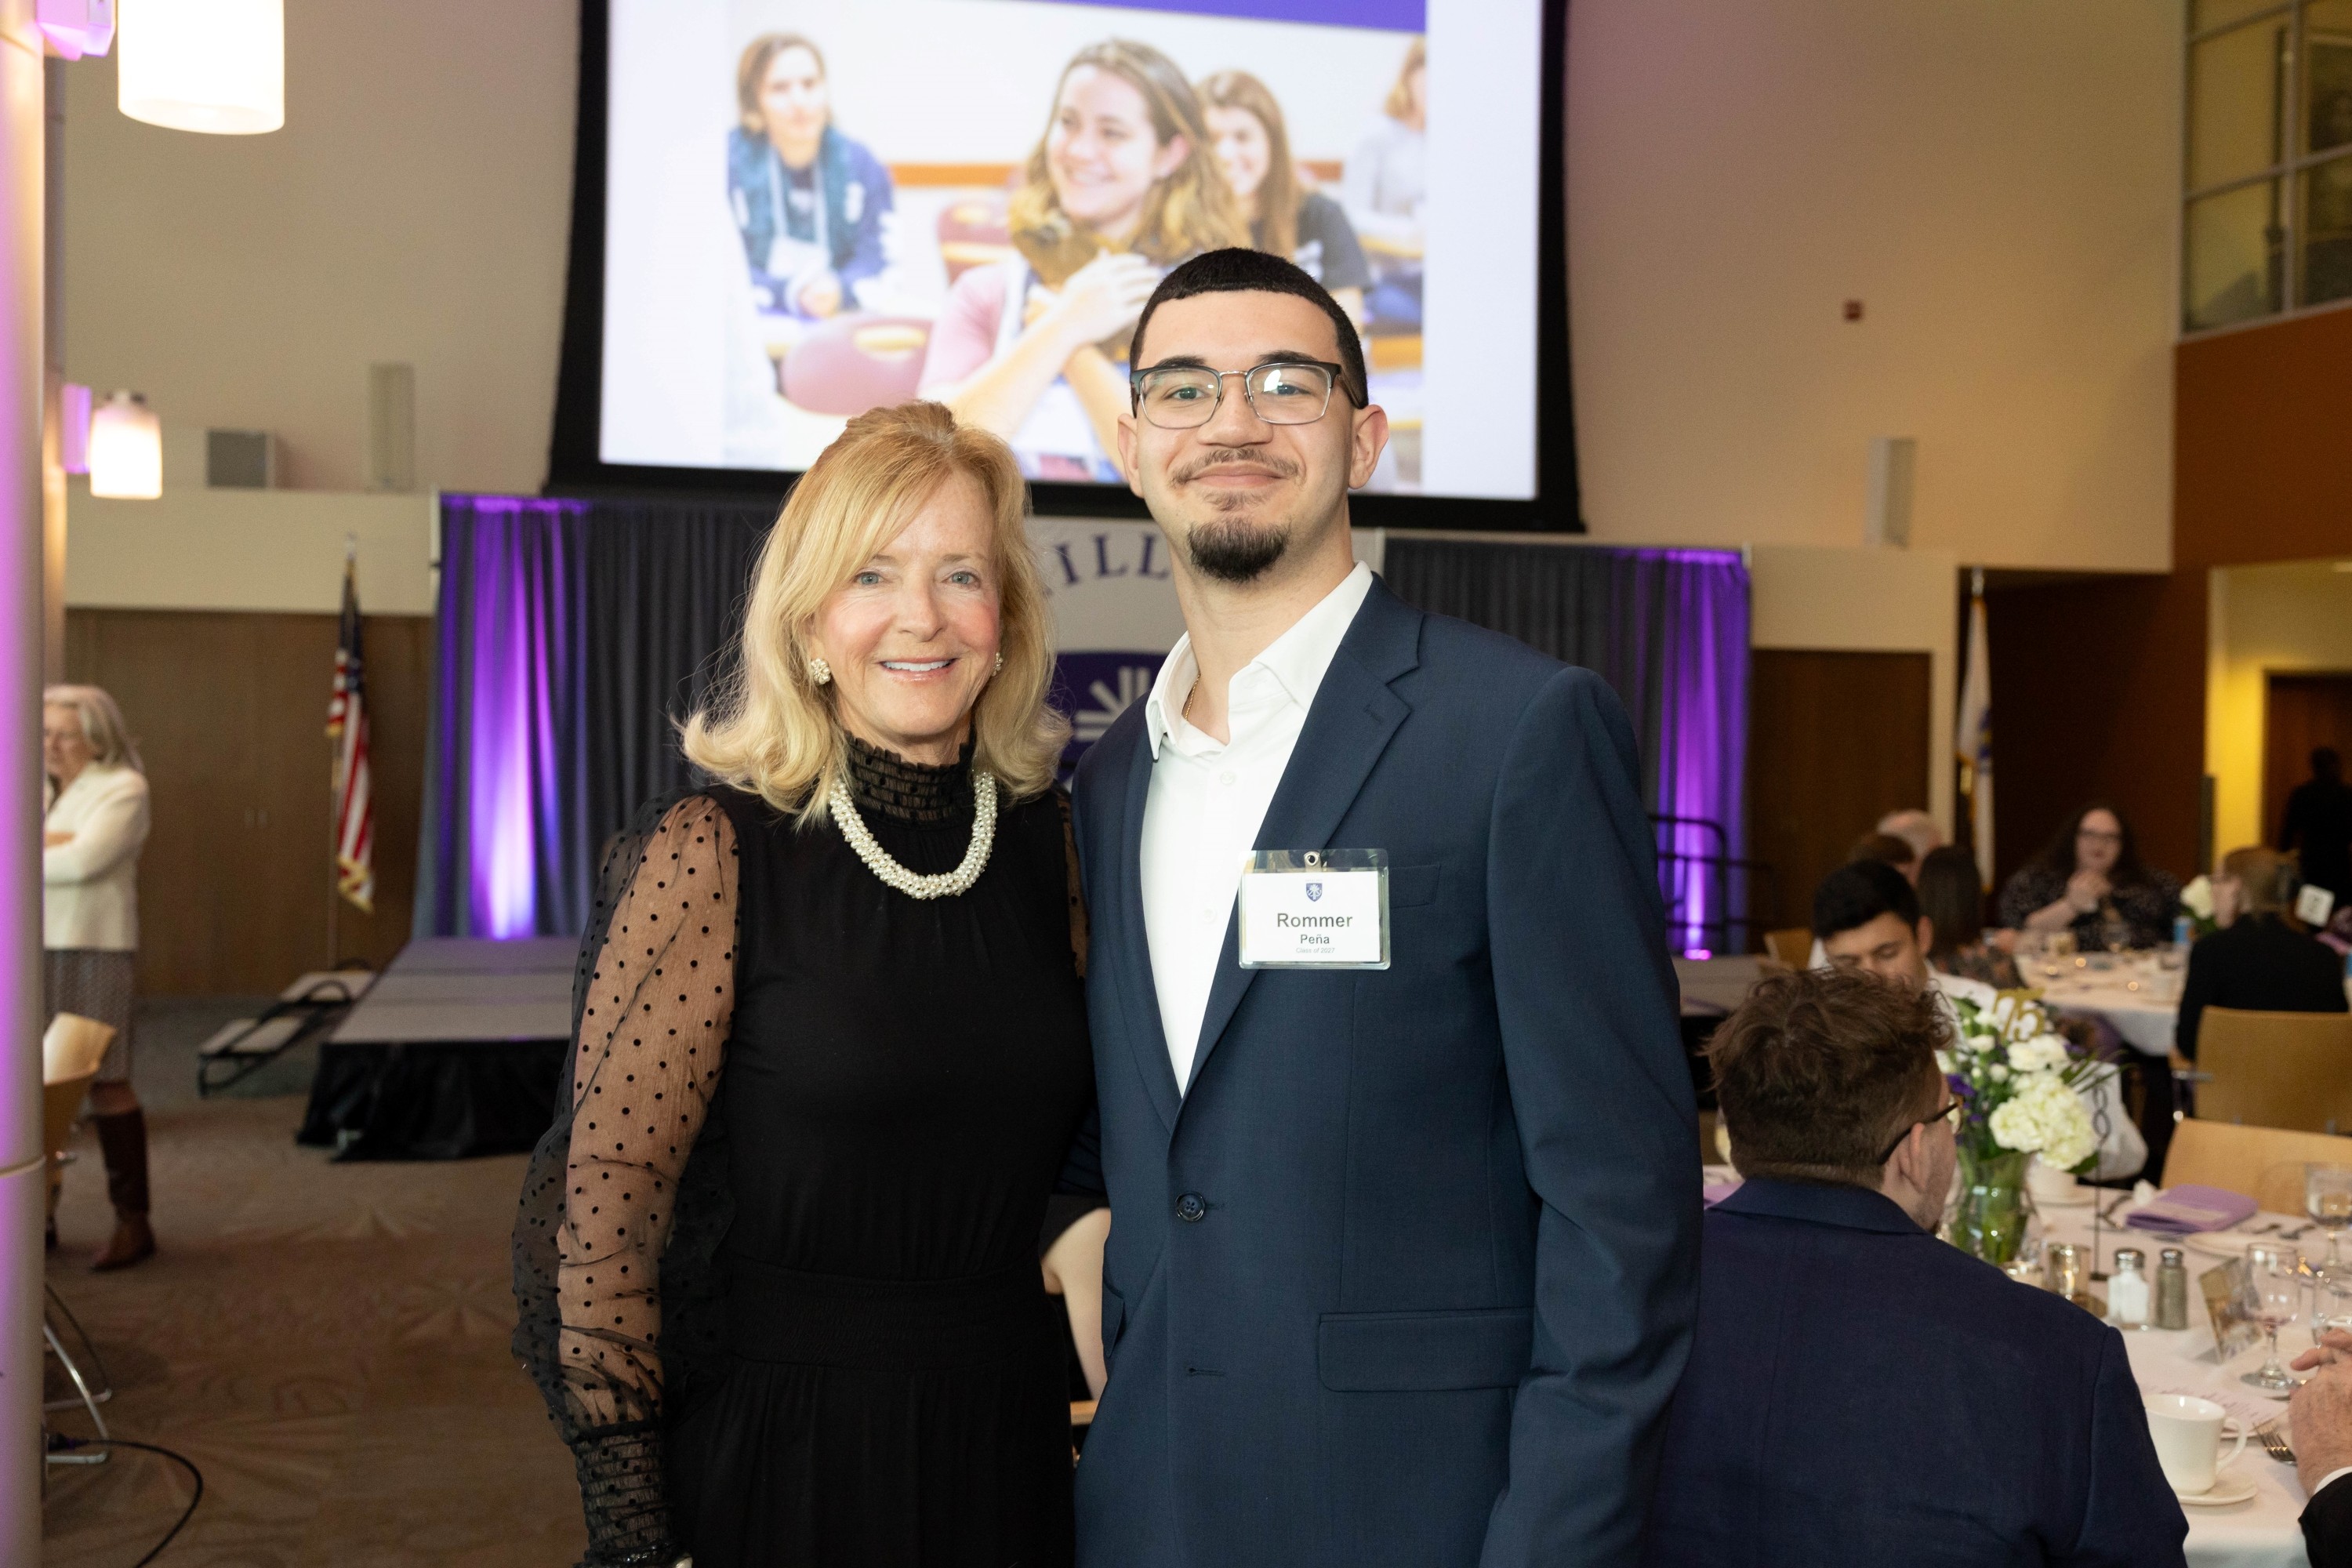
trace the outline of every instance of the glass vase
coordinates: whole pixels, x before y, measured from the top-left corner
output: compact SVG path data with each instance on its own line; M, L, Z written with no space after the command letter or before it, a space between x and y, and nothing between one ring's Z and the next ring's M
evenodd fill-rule
M2023 1241L2027 1220L2024 1194L2026 1170L2031 1156L2027 1152L2005 1150L1979 1153L1963 1146L1958 1152L1958 1198L1949 1226L1950 1240L1964 1250L1996 1266L2005 1266L2015 1258Z

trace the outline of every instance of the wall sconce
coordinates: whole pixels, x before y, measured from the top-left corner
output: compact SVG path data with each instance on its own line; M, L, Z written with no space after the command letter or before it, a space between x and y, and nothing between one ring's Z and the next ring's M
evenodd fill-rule
M138 393L118 390L91 414L88 447L90 494L108 499L156 499L162 494L160 420Z
M275 131L284 124L284 47L283 0L121 0L118 20L119 108L128 117L169 128L221 134L252 134Z

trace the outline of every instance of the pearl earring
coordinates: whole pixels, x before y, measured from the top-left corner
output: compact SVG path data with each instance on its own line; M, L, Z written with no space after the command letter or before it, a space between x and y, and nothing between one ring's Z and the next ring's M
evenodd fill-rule
M1000 650L994 657L994 668L992 673L1001 674L1004 664L1003 657Z
M832 672L827 661L821 657L811 657L808 660L808 669L814 683L822 688L832 680Z

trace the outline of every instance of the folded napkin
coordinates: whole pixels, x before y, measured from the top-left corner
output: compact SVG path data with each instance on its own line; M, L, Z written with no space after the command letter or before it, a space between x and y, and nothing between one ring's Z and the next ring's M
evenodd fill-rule
M2242 1223L2256 1212L2256 1200L2237 1193L2206 1185L2186 1184L2171 1188L2151 1204L2126 1215L2124 1223L2128 1226L2168 1236L2178 1236L2226 1229Z
M1741 1180L1734 1179L1727 1181L1706 1183L1703 1186L1703 1205L1711 1208L1723 1201L1738 1190L1743 1184Z

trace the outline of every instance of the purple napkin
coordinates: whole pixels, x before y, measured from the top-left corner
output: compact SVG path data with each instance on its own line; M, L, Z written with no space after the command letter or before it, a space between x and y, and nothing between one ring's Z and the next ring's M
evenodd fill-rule
M1738 1191L1743 1184L1738 1179L1726 1182L1707 1183L1703 1185L1703 1206L1711 1207L1720 1203Z
M2152 1203L2126 1215L2124 1223L2128 1226L2168 1236L2178 1236L2226 1229L2243 1222L2257 1211L2254 1199L2234 1192L2206 1185L2186 1184L2172 1188Z

